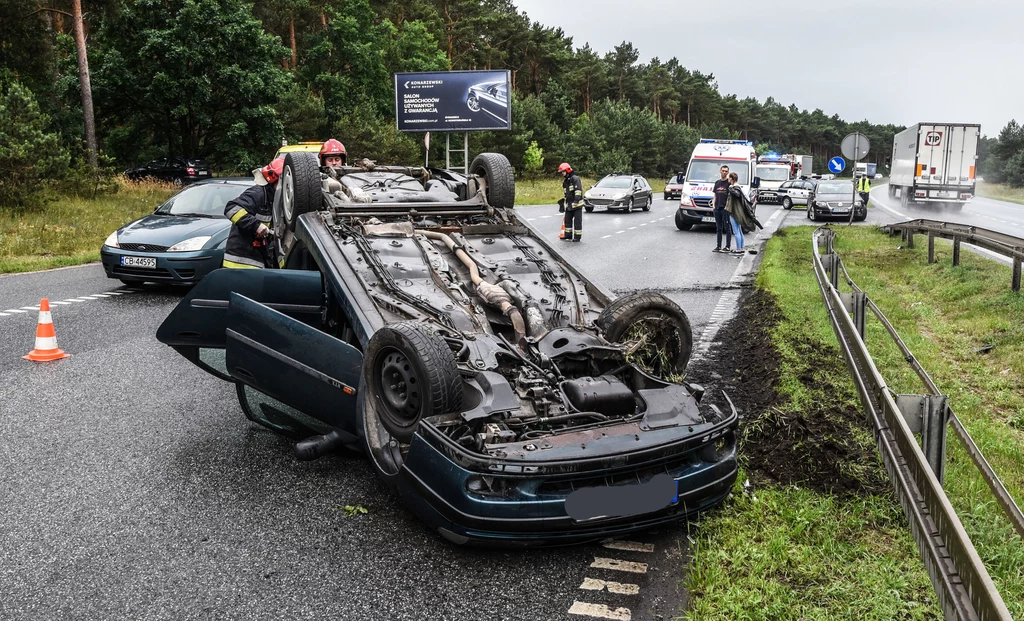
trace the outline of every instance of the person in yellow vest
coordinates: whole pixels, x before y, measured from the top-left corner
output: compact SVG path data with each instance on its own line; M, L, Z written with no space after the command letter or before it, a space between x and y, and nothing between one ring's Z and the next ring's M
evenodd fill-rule
M871 188L869 179L868 179L867 175L862 175L857 182L857 190L861 198L864 208L867 208Z

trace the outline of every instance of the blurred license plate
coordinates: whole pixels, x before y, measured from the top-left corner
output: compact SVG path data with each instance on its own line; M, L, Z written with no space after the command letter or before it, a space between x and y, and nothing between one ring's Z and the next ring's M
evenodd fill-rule
M705 223L714 223L716 219L712 216L705 216L701 218L701 221Z
M210 172L208 171L201 171L197 174L200 176L209 176Z
M565 505L567 513L576 522L584 522L597 519L623 517L646 514L659 511L678 501L678 483L674 478L666 474L658 474L646 483L626 485L582 488L574 491L567 497Z
M848 213L850 209L844 208L833 208L833 213L842 214Z
M138 267L154 269L156 268L156 258L151 257L121 256L121 265L128 267Z

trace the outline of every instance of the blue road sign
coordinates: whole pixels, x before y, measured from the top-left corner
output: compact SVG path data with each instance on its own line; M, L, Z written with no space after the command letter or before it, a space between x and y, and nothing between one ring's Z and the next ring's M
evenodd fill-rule
M843 172L845 168L845 160L841 157L836 156L830 159L828 163L828 167L829 171L835 174L839 174Z

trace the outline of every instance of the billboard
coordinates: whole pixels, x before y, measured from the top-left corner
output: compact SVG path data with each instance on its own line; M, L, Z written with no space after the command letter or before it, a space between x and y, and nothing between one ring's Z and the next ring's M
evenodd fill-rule
M511 129L510 72L506 70L492 71L464 71L409 73L396 73L394 78L397 129L406 132L457 132Z

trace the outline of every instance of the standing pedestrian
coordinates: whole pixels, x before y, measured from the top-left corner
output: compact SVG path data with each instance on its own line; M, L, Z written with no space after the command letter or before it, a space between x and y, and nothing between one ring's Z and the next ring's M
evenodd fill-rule
M713 188L714 200L713 212L716 225L716 246L712 251L718 253L731 252L731 229L726 208L730 185L728 180L729 166L723 165L720 169L720 180L716 181ZM723 232L725 236L725 247L722 246Z
M565 214L564 219L564 230L561 240L566 241L580 242L582 234L583 204L583 193L581 180L568 163L562 163L557 170L563 175L564 203Z
M859 178L857 185L857 189L865 209L867 208L871 187L870 182L866 174L864 174Z
M739 256L745 254L745 234L753 231L757 223L750 215L749 199L744 194L742 188L738 183L738 176L736 172L732 172L727 176L730 184L726 207L735 243L734 255Z

